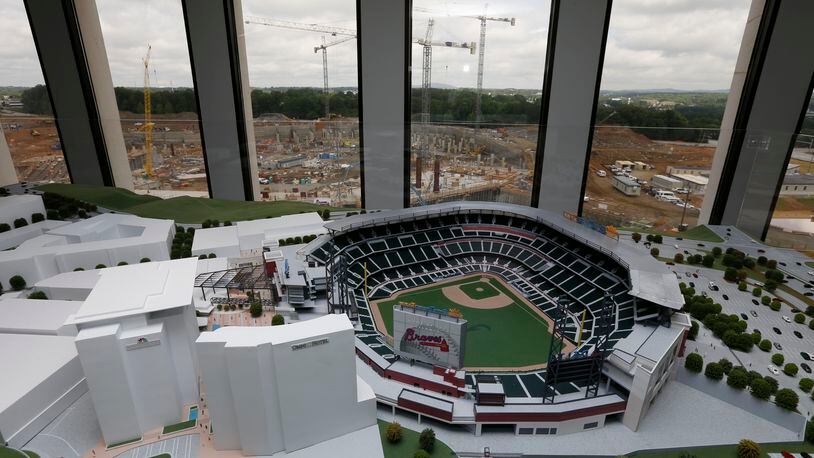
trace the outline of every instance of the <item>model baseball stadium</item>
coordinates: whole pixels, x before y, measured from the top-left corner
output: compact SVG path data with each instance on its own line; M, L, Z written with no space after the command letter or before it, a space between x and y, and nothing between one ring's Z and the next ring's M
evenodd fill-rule
M460 456L617 455L651 449L686 450L741 441L801 443L812 402L788 365L779 373L780 359L766 350L785 351L785 363L807 358L813 331L786 316L807 307L809 283L792 267L804 263L803 254L759 245L732 227L708 226L729 240L704 244L669 236L640 243L638 235L581 218L518 205L481 202L450 202L416 208L349 215L345 212L304 213L207 228L96 210L83 220L52 221L35 231L24 225L2 234L13 243L0 253L0 353L4 362L0 433L7 447L43 457L212 456L372 457L409 456L420 447L416 432L431 430L437 441L433 457L447 450ZM786 279L762 306L754 293L724 279L722 270L694 262L695 256L736 256L777 267ZM0 199L1 218L11 221L44 211L38 190ZM662 256L687 252L688 263L664 262L645 246L662 246ZM755 267L755 278L775 278L770 269ZM405 438L392 443L394 429Z

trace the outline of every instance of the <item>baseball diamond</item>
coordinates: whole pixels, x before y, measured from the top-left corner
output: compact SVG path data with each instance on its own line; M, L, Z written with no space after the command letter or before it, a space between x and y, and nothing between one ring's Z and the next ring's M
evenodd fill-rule
M411 303L443 309L459 309L470 325L465 342L464 367L468 370L522 370L544 367L549 353L551 320L534 308L501 279L495 276L480 273L456 278L450 281L438 282L427 286L400 291L389 298L373 302L372 310L377 326L383 326L380 331L389 336L393 336L393 306L400 303ZM456 286L461 293L450 297L449 291ZM480 306L482 301L489 301L500 306Z

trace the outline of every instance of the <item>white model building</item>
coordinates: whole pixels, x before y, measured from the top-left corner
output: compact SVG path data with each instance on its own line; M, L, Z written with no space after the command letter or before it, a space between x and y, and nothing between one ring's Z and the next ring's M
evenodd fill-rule
M7 288L9 279L15 275L21 275L29 285L60 273L73 271L77 268L92 269L97 265L114 266L121 262L132 264L137 263L143 258L159 261L169 259L169 251L175 231L174 222L170 220L151 219L121 214L104 214L51 230L44 234L25 241L12 250L0 252L0 283Z
M214 432L214 445L217 450L241 450L244 455L271 455L281 452L295 456L368 457L383 457L376 417L376 400L373 391L356 373L353 327L346 315L328 315L315 319L289 325L269 327L223 327L213 332L200 333L197 346L206 401Z
M146 263L103 269L98 282L80 309L67 323L77 326L76 346L105 442L111 444L141 437L148 431L180 422L186 407L198 401L197 366L194 343L199 334L192 300L192 292L197 264L197 259L188 258L180 260Z
M0 360L2 364L0 371L0 439L0 445L6 442L13 448L21 448L77 399L88 390L74 343L73 337L18 334L0 334Z
M318 213L311 212L250 221L242 221L230 226L196 230L191 251L194 256L213 253L220 257L244 257L261 256L264 246L276 245L281 239L325 234L324 222Z
M13 228L14 219L23 218L30 224L32 221L32 214L39 213L45 217L46 211L41 196L37 195L28 194L26 195L13 195L4 197L0 197L0 224L6 223Z
M70 316L76 313L83 303L79 301L26 299L18 298L3 298L0 302L0 334L18 334L76 336L76 327L65 323Z

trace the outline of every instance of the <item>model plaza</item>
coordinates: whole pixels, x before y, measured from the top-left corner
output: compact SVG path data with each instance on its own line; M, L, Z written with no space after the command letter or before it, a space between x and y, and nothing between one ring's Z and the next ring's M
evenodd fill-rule
M421 0L143 0L0 1L0 22L9 42L0 49L0 458L480 458L596 456L759 458L812 456L814 445L814 57L811 48L812 0L731 0L720 2L661 0L523 0L432 2Z

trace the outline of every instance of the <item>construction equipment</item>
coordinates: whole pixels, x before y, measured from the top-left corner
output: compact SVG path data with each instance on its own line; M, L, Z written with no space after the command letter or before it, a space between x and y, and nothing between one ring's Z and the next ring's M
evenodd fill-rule
M480 37L478 53L479 52L476 93L476 128L480 125L482 118L482 111L481 104L484 68L486 36L486 29L487 21L506 22L515 27L516 22L516 18L496 17L492 17L486 16L484 10L484 15L476 16L466 16L480 21Z
M154 125L151 118L151 100L150 87L149 64L151 52L151 47L148 43L147 53L142 60L144 68L144 123L142 128L145 134L145 140L144 149L145 153L144 164L144 169L147 176L153 177L152 156L153 147L152 140L152 132Z
M323 76L324 82L323 89L325 116L326 120L330 120L330 99L327 56L327 48L336 45L349 41L356 38L355 36L346 36L330 43L326 43L325 36L322 36L322 45L314 47L314 52L316 53L320 50L322 50L323 69Z
M430 122L431 94L432 52L432 46L459 48L470 50L470 54L474 55L477 45L473 42L461 42L463 43L449 41L437 42L432 40L434 22L434 18L428 18L427 27L424 39L414 39L413 41L423 47L421 102L421 108L420 121L424 128L425 141L421 143L416 159L416 188L421 188L421 168L420 164L423 159L429 156L429 151L430 139L428 126Z

